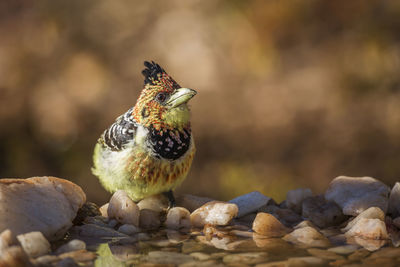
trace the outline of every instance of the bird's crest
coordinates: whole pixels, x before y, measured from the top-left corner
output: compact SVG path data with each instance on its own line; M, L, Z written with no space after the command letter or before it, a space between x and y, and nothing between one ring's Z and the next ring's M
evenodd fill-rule
M172 89L180 88L176 81L171 78L160 65L152 61L150 62L146 61L145 60L144 65L146 68L141 72L144 76L144 85L156 85L169 87Z

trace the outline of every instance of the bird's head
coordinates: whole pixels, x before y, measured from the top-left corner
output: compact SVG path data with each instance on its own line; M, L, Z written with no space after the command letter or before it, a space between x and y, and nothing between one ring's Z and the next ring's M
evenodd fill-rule
M152 126L158 130L163 128L168 129L182 129L190 126L190 112L187 103L197 92L193 89L183 88L173 79L166 73L164 69L154 62L146 62L144 64L146 68L142 72L145 78L144 81L144 87L140 95L134 108L133 115L136 121L141 124L148 127Z

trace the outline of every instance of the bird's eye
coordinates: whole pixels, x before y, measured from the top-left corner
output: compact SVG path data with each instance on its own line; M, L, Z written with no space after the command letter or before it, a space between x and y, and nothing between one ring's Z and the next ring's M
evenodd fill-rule
M159 92L156 96L156 100L161 103L165 101L167 97L167 94L162 92L160 94Z

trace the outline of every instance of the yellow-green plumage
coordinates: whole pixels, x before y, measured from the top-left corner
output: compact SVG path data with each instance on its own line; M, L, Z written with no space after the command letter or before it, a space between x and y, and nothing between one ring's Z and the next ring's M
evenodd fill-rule
M99 139L95 147L93 159L94 163L93 174L97 176L106 190L113 192L120 189L125 190L132 199L137 201L148 196L173 190L185 179L190 168L195 152L195 147L190 127L190 113L187 103L195 94L194 90L182 88L158 65L154 63L144 63L148 68L143 72L145 76L145 86L135 106L118 118L115 123L108 128ZM164 95L161 99L160 94Z

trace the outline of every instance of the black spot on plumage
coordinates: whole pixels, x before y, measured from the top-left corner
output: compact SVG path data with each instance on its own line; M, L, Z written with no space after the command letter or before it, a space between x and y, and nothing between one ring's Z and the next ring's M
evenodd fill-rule
M157 157L161 157L165 159L174 160L178 159L186 153L190 146L191 138L190 130L186 130L186 129L182 132L178 132L178 135L171 131L163 131L163 134L161 134L161 131L157 131L154 127L150 127L150 138L151 148Z
M153 60L151 63L145 60L144 65L147 68L142 71L142 73L145 77L144 82L144 84L150 84L154 85L154 81L157 80L158 80L158 75L162 75L162 73L165 73L165 70L156 63Z

